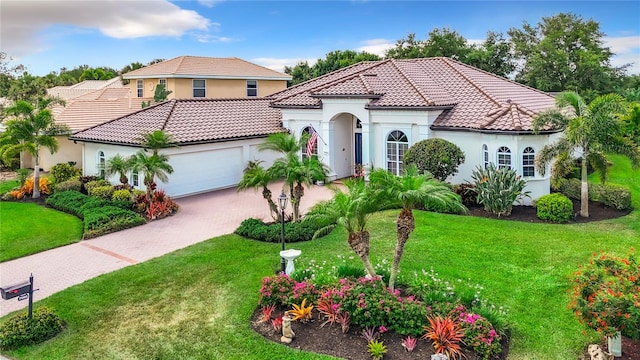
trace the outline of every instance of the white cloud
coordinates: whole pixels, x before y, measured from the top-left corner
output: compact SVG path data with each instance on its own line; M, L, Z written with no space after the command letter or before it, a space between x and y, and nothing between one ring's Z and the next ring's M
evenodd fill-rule
M220 3L224 0L198 0L198 3L203 6L210 8L211 8L218 4L219 3Z
M395 47L395 42L391 42L385 39L371 39L367 40L361 42L362 46L361 46L356 49L360 52L364 51L365 52L377 55L383 57L388 49Z
M38 52L51 45L45 42L43 35L53 35L45 32L55 25L88 29L97 29L107 36L120 39L154 36L165 36L178 37L193 30L207 32L214 24L194 11L184 10L165 0L123 1L97 1L47 0L35 2L27 0L2 0L2 29L1 40L3 51L13 56L18 57Z
M610 37L604 37L604 45L610 48L610 49L615 55L612 57L611 62L613 66L621 66L627 64L632 64L627 70L627 73L632 74L640 74L640 36L636 35L636 36Z
M292 67L296 65L300 62L306 61L311 67L317 62L317 58L310 59L294 58L255 58L250 60L255 63L273 70L281 72L284 72L284 67L287 66Z

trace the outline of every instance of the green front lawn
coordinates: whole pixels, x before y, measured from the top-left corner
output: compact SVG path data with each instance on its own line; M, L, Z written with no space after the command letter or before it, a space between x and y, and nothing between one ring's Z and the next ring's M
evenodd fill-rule
M261 278L272 274L279 265L279 244L260 243L227 234L144 263L101 276L48 297L36 305L51 305L69 324L60 336L45 343L11 352L11 356L22 359L148 359L157 358L222 359L319 359L328 357L301 352L265 340L250 329L249 322L258 300ZM569 276L595 252L606 251L623 256L633 246L637 247L640 236L640 210L616 220L576 225L535 224L421 212L416 212L416 230L407 244L400 276L409 276L415 271L432 268L447 280L465 279L483 286L482 297L507 308L512 338L509 359L576 359L588 342L600 339L596 333L585 331L567 307L571 284ZM376 214L371 223L371 253L373 263L391 259L395 242L395 222L397 210ZM335 261L337 255L351 255L344 231L336 231L321 240L291 245L303 251L302 260ZM629 171L628 176L639 179L640 171ZM638 204L638 189L634 187L634 204ZM611 179L626 176L616 172ZM429 346L421 339L418 346Z
M4 194L4 193L14 189L14 188L18 187L20 183L19 182L18 180L7 180L9 181L4 181L0 182L0 195Z
M1 201L0 206L0 262L21 257L79 241L82 236L82 221L73 216L32 203Z

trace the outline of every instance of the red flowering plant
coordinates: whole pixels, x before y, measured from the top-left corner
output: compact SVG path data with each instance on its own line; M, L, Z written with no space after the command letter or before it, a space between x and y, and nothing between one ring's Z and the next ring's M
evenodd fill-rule
M636 339L640 338L640 264L632 249L627 257L618 257L608 254L594 255L588 264L581 267L573 276L574 286L569 307L583 324L608 336L614 336L617 331L631 338Z
M484 317L466 310L463 305L459 305L452 311L452 316L456 318L464 335L463 342L470 347L484 360L497 358L501 351L501 336L494 328L492 324Z

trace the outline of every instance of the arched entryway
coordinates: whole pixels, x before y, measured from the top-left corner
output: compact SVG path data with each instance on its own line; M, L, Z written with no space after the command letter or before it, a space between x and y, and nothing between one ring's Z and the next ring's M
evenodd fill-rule
M363 153L362 126L360 120L352 114L348 113L342 113L335 116L331 119L330 129L331 145L331 166L338 179L354 176L356 164L363 164Z

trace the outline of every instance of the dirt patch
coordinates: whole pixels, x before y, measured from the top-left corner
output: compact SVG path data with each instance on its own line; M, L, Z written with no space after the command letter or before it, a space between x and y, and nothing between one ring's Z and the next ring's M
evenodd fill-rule
M353 325L346 334L342 333L340 325L336 324L320 327L321 321L316 317L306 324L297 322L292 323L292 329L296 335L291 344L281 344L290 348L329 355L340 358L354 360L370 360L371 356L367 352L367 341L360 337L361 328ZM383 341L388 351L384 356L385 360L401 359L405 360L422 359L430 359L431 355L435 353L430 343L426 340L419 339L415 348L412 352L406 351L402 346L403 337L393 332L387 332L379 336L379 341ZM270 324L260 322L261 312L258 307L253 315L252 328L268 340L280 343L281 333L277 333ZM506 359L508 354L508 339L504 339L501 345L503 350L499 359ZM468 360L481 360L473 351L465 349L464 353ZM282 315L282 311L273 314L277 316Z

